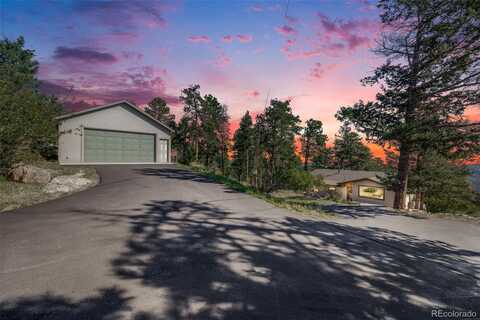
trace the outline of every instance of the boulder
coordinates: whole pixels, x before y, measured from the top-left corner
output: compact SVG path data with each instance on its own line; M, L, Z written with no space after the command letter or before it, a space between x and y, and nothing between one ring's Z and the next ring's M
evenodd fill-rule
M37 184L47 184L52 178L54 171L52 170L40 168L32 165L26 165L21 163L14 166L9 170L8 174L8 178L12 181L24 183Z
M84 189L90 185L94 183L94 181L83 177L83 172L80 172L74 175L68 175L58 176L52 179L43 189L44 192L49 193L68 193Z

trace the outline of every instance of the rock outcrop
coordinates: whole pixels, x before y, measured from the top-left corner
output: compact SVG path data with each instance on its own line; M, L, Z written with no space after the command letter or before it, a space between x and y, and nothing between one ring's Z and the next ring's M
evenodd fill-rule
M15 165L9 170L8 175L9 180L17 182L33 184L45 184L49 183L53 176L55 172L52 170L37 167L32 165L28 165L21 163Z

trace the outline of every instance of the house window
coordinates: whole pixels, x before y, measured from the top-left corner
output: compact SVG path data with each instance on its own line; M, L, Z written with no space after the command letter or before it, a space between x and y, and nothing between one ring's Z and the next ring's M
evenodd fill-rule
M359 186L359 197L371 199L380 200L384 200L385 198L385 188L381 187L371 186Z

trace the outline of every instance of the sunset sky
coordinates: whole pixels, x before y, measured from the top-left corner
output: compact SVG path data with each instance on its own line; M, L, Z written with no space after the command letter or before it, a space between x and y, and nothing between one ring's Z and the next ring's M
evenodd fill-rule
M57 95L68 95L69 100L84 101L96 105L124 99L143 105L156 95L164 97L178 116L182 108L178 101L180 90L191 84L200 84L202 93L212 93L228 106L234 127L246 109L254 113L263 111L267 97L284 99L291 98L294 112L304 121L311 117L322 120L328 135L332 138L339 125L333 116L340 106L351 104L360 99L373 99L376 88L364 87L358 81L383 61L370 51L380 30L378 12L373 3L367 0L251 1L183 1L176 2L142 1L15 1L3 0L2 15L2 34L11 39L23 34L29 48L35 49L40 65L39 78L45 81L42 88Z

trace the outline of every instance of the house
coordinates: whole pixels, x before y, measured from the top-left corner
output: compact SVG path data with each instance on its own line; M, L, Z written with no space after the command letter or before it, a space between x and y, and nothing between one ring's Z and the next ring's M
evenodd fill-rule
M381 182L381 178L385 177L385 173L376 171L339 170L335 169L314 169L311 174L323 177L324 182L329 188L330 190L334 190L342 200L354 201L364 203L376 204L388 207L393 207L394 199L394 192L386 188Z
M171 162L171 141L172 129L155 119L133 104L127 101L117 102L77 112L67 114L57 117L59 134L58 147L58 157L60 164L122 164L127 163L134 164L167 163Z

